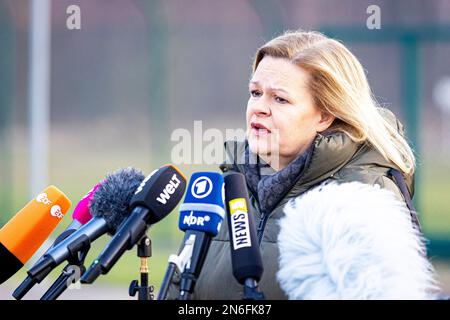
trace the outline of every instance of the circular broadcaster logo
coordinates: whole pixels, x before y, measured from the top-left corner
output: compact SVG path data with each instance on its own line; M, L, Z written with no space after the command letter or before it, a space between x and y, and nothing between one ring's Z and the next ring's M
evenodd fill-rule
M212 182L209 178L205 176L201 176L194 181L191 188L191 192L194 197L199 199L207 197L212 191L213 186Z

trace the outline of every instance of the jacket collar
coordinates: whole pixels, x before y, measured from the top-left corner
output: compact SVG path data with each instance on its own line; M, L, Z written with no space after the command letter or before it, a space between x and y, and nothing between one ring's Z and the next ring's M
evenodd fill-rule
M259 157L251 153L247 141L229 141L225 142L225 147L227 155L227 161L221 166L223 171L225 166L244 174L249 188L257 199L268 192L272 195L268 203L261 204L264 211L269 211L280 202L284 202L291 198L299 195L314 185L328 178L350 161L360 146L352 141L345 133L339 132L333 132L325 134L318 134L305 154L301 155L282 170L275 172L272 168L268 168ZM280 186L277 193L273 192L270 187L276 181L280 182ZM261 171L262 167L267 172L272 170L272 176L261 176Z
M353 142L345 133L339 132L324 134L318 134L314 140L311 147L311 156L305 169L300 177L299 182L303 183L319 179L323 181L323 177L329 176L338 170L349 161L361 145ZM224 168L228 167L240 172L244 173L248 170L249 166L256 165L262 166L262 160L257 156L248 151L248 141L239 141L234 140L225 142L225 147L227 158L224 164L220 166Z

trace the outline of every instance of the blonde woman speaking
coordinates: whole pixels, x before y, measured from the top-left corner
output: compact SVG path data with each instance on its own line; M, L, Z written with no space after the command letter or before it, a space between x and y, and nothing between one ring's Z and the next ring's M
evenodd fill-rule
M226 143L229 161L220 166L223 171L236 171L245 174L250 198L251 211L257 223L264 268L260 288L267 299L431 299L435 288L432 268L427 259L417 217L411 202L415 164L413 152L403 136L403 128L392 112L377 105L360 62L344 45L317 32L294 31L286 33L270 41L257 50L249 83L249 97L247 107L247 141ZM212 243L193 295L193 299L242 299L243 289L232 276L228 231L225 222L220 232ZM171 287L172 297L176 296L177 278Z

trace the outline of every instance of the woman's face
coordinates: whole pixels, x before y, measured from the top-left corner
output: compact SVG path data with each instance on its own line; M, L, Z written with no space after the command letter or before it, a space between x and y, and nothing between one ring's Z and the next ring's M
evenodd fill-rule
M319 111L314 105L312 96L307 88L309 77L307 72L285 59L267 56L262 59L252 77L249 84L250 97L248 101L246 116L247 124L247 135L250 148L252 152L257 154L267 161L277 170L282 169L300 154L306 150L317 134L329 127L334 119L331 115Z

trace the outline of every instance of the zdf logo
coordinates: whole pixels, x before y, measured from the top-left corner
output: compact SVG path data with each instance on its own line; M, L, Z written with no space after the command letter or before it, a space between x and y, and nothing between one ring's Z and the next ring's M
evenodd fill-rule
M40 203L42 203L46 205L50 205L52 202L48 199L48 195L46 193L42 193L40 194L36 197L36 201Z
M201 176L196 179L193 183L191 188L191 192L194 197L198 199L204 198L208 196L212 191L213 187L212 181L207 177L205 176Z
M56 205L52 206L52 207L50 211L51 215L60 219L62 219L64 215L63 214L60 206L59 205Z

